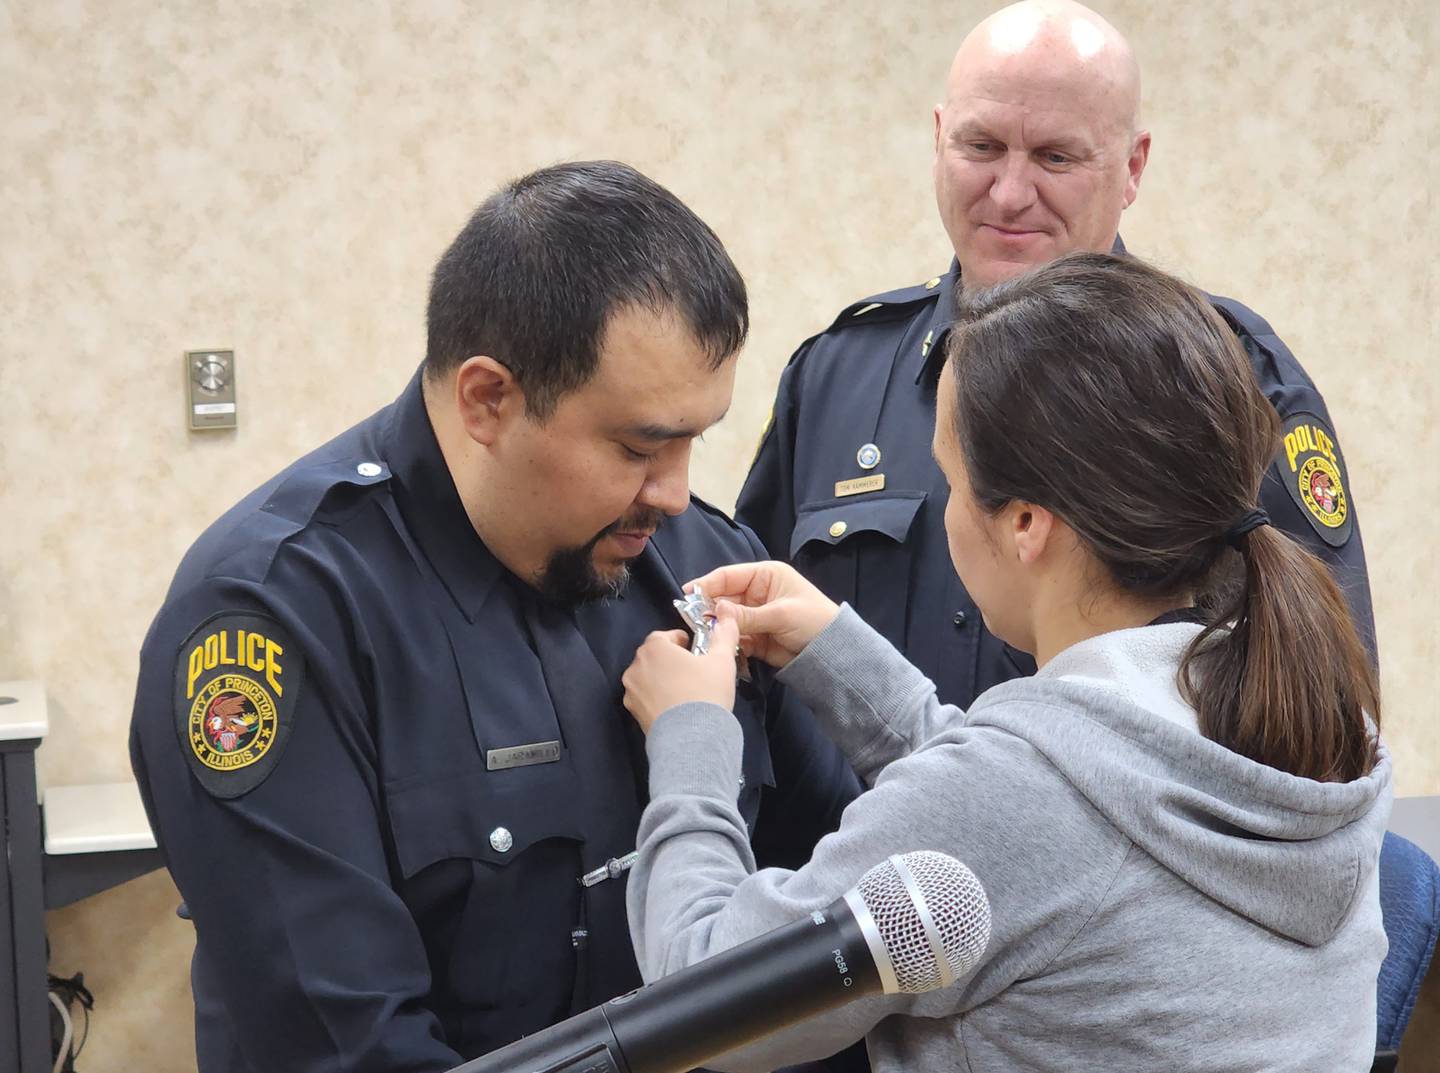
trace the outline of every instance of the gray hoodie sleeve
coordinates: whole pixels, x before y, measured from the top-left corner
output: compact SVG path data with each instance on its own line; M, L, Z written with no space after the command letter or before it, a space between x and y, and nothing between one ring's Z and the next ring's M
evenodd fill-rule
M971 867L988 893L992 910L991 946L971 975L952 987L921 996L879 996L862 999L705 1064L721 1070L758 1071L827 1055L867 1034L892 1013L921 1018L949 1018L988 1000L1012 982L1040 970L1090 917L1124 856L1126 845L1025 741L995 728L967 728L953 709L941 709L924 677L893 664L904 661L849 611L820 636L827 641L800 679L813 703L833 705L833 731L852 755L866 757L873 786L846 809L840 829L821 840L803 869L756 871L747 830L735 804L743 738L732 713L704 702L676 706L657 719L648 737L651 801L639 824L639 858L628 880L627 908L637 959L646 980L657 979L830 905L887 856L924 848L949 852ZM925 727L944 727L936 739L924 741ZM854 667L867 671L867 680L855 680ZM1017 840L1034 852L1016 853Z
M837 617L779 673L778 678L812 709L827 735L838 744L866 785L872 785L878 773L893 761L907 755L948 726L965 718L961 709L938 702L934 685L845 603Z
M736 805L735 789L740 769L742 735L732 714L717 706L695 702L670 709L654 724L647 741L652 801L640 822L638 860L628 880L627 907L638 963L647 982L665 976L829 905L887 852L882 846L854 846L855 838L822 840L811 863L797 873L772 868L756 874L748 833ZM763 1073L779 1066L826 1056L857 1040L892 1012L915 1012L917 998L883 996L856 1001L705 1065L720 1070Z

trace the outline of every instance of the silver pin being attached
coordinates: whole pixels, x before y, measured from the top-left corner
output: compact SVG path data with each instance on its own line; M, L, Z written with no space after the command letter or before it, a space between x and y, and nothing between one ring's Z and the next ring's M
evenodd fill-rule
M605 864L581 876L579 882L585 887L590 887L607 880L618 878L633 867L639 856L638 851L633 851L621 857L609 859Z
M693 591L672 602L693 633L691 652L697 655L705 655L709 649L709 640L717 619L714 605L697 585Z

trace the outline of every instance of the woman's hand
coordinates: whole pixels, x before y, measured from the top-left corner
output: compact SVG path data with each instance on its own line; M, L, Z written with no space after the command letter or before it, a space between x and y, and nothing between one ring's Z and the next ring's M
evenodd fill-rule
M783 667L839 614L839 606L787 564L776 562L760 562L722 567L684 586L688 591L700 586L706 596L717 602L717 618L720 623L733 622L738 629L743 652L776 667Z
M734 621L722 620L712 629L708 654L701 656L689 652L691 636L684 630L652 632L638 649L635 658L622 676L625 706L647 735L658 717L672 707L686 702L705 701L733 711L735 699L737 629Z

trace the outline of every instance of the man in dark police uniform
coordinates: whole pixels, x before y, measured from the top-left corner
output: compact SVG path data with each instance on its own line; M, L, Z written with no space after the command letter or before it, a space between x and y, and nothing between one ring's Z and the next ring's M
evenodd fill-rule
M1139 71L1130 49L1116 30L1089 9L1066 0L1028 1L1004 9L982 22L961 44L935 117L934 181L939 212L956 256L948 271L922 284L869 297L845 309L828 329L802 344L782 374L772 420L737 505L737 517L758 533L774 557L791 561L834 599L848 601L935 682L941 700L966 706L993 684L1034 671L1034 662L989 634L951 567L943 522L947 488L930 452L936 389L958 286L987 286L1074 250L1120 250L1119 217L1136 197L1151 139L1138 125ZM1345 465L1324 400L1293 355L1262 318L1234 300L1214 298L1214 306L1231 325L1251 358L1259 382L1284 421L1285 444L1262 488L1261 502L1272 520L1330 564L1349 601L1360 632L1374 651L1374 630L1365 560Z
M441 1071L640 985L626 927L624 888L647 784L643 736L621 706L620 677L648 632L682 625L672 604L684 580L764 553L757 540L688 492L690 442L725 414L748 321L744 284L715 234L667 191L622 164L558 165L513 182L482 205L438 264L431 287L426 362L395 402L266 482L211 526L185 557L143 648L132 734L132 759L162 851L197 927L193 971L200 1073ZM806 852L859 790L852 773L759 667L736 702L747 745L738 799L762 860Z

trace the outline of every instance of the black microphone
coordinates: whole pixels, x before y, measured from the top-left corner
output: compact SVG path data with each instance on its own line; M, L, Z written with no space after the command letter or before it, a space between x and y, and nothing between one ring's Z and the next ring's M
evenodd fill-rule
M947 855L929 850L892 856L866 873L855 887L822 912L770 932L453 1069L450 1073L684 1073L723 1053L867 994L920 994L948 985L969 972L984 952L990 933L990 908L983 888L967 866Z

